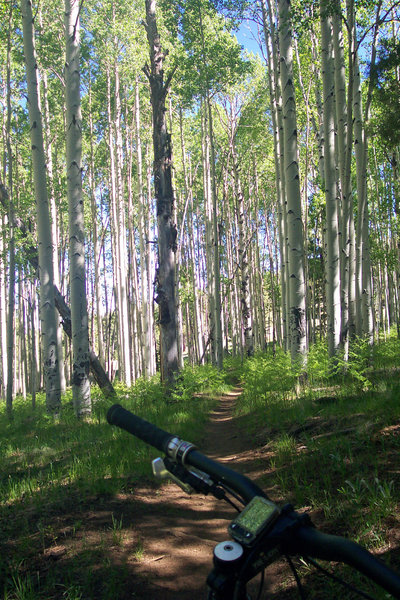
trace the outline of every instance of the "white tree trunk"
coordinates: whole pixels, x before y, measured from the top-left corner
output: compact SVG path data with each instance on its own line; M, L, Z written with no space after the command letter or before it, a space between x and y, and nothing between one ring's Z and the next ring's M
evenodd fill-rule
M164 55L162 51L156 20L156 0L146 0L146 28L149 45L151 67L146 69L150 83L153 120L154 172L155 193L157 204L158 248L157 291L157 301L159 306L161 375L162 382L169 386L173 384L178 367L175 288L175 259L177 230L174 221L174 193L172 185L172 153L170 136L167 131L165 115L165 102L170 80L164 81L163 62Z
M6 332L6 312L7 314L6 305L6 268L3 259L5 248L4 240L5 224L5 218L1 215L0 222L1 229L0 238L0 351L1 355L0 362L0 398L5 399L5 393L7 382L7 355Z
M335 93L334 78L333 46L332 31L332 17L327 14L328 7L326 1L321 1L321 42L322 64L323 94L324 140L324 156L325 176L324 181L326 205L326 237L327 245L326 276L327 302L327 318L328 348L330 357L336 356L340 346L341 320L340 285L340 264L338 230L338 211L339 207L338 184L336 175L335 144L334 93Z
M151 367L152 363L151 356L152 349L151 322L151 316L150 311L152 298L151 297L151 290L148 285L148 261L146 260L149 244L147 238L146 225L146 210L143 183L143 173L142 144L140 126L140 107L139 84L138 76L136 77L135 84L135 103L134 107L135 115L135 130L137 173L137 192L139 219L138 218L139 232L140 268L141 296L142 342L144 352L143 357L144 377L149 378L152 374Z
M43 359L47 410L55 415L60 411L61 403L60 376L57 341L57 326L55 308L53 272L53 247L49 214L49 207L46 182L46 169L43 138L42 120L39 108L39 100L36 57L34 45L33 22L32 8L30 0L21 0L21 10L23 18L23 27L24 49L27 75L29 116L31 129L30 130L35 193L37 208L37 220L39 251L40 297L40 310L42 329L42 337Z
M81 166L82 134L81 128L82 124L80 104L79 27L79 14L80 6L78 0L65 0L66 75L66 127L67 169L67 188L69 211L69 248L71 315L73 358L73 373L72 384L74 408L77 416L88 414L91 410L90 386L89 381L89 346L88 317L86 291L84 212L82 189L82 170Z
M48 179L50 215L51 219L51 226L53 246L53 270L54 284L60 289L59 264L58 256L59 242L56 201L54 191L52 149L52 145L50 125L48 97L47 80L47 74L44 69L42 75L44 106L43 115L44 117L45 151ZM64 372L64 368L62 334L62 326L59 320L58 315L56 318L58 323L57 332L57 337L58 353L60 365L60 370L61 392L65 394L66 386L66 382Z
M285 188L287 204L288 248L289 261L290 330L290 345L292 361L296 363L304 364L307 346L306 331L306 301L304 274L304 257L303 224L302 220L297 141L297 132L295 98L295 94L293 78L292 39L290 11L290 0L279 0L279 32L283 119L284 149L285 181Z

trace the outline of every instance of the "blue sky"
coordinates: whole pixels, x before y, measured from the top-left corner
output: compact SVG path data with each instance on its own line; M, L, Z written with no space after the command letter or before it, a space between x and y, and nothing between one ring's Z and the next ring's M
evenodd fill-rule
M254 22L246 20L241 25L239 29L235 34L237 38L239 43L246 49L256 54L260 54L259 46L257 40L258 33L257 32L257 26Z

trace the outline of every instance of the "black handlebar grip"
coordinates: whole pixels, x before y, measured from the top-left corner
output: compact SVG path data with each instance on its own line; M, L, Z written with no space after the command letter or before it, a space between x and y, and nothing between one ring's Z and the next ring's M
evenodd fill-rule
M170 440L175 436L161 429L149 422L141 418L127 410L118 404L114 404L107 412L107 419L108 423L115 425L125 430L150 445L165 453L167 452L167 447Z
M348 539L333 535L325 534L313 528L307 527L300 527L291 538L285 550L290 554L294 553L301 555L329 561L337 561L345 563L353 567L362 573L382 587L395 597L400 599L400 576L389 568L382 561L378 559L362 547Z

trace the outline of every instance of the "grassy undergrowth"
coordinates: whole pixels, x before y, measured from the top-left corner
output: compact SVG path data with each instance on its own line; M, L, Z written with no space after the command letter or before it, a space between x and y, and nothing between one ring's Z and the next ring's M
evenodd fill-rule
M111 598L124 597L118 591L120 573L113 578L112 566L107 564L106 590L94 590L86 570L98 566L100 553L109 545L115 545L121 534L123 518L112 515L94 546L81 533L85 525L81 515L116 495L133 491L139 480L151 475L151 458L157 455L157 451L117 428L109 425L105 418L108 405L94 387L92 396L94 400L93 418L85 422L77 422L74 416L70 394L65 397L60 419L56 422L46 414L43 395L39 395L35 412L31 408L29 400L17 399L14 404L14 419L11 423L7 420L4 405L0 410L0 597L10 600L26 600L58 598L73 600L96 597ZM167 401L157 377L149 381L139 380L130 390L121 385L116 387L121 405L162 428L194 442L199 441L211 406L226 387L223 375L211 367L186 368L180 376L175 392ZM69 569L60 577L56 568L46 569L38 558L61 544L63 552L72 539L79 540L80 551L75 557L71 555ZM133 554L139 556L141 543L138 539ZM57 560L57 554L52 553L49 560Z
M261 483L274 500L294 503L296 508L309 510L318 526L323 525L324 530L351 538L381 555L400 570L400 401L399 365L400 361L400 342L393 337L378 345L372 353L361 342L352 355L346 373L327 376L332 369L322 347L313 348L310 357L306 383L294 393L294 380L287 355L279 352L275 358L262 356L252 358L243 366L242 377L244 390L236 409L249 435L255 440L261 456L263 476ZM332 593L325 590L323 597L333 598L340 593L334 586ZM321 590L316 586L316 597L321 597ZM377 591L373 597L388 597Z
M226 391L226 382L242 381L244 391L237 404L237 417L255 448L254 461L259 462L262 486L275 501L292 503L299 509L309 510L315 523L326 531L350 537L382 555L399 570L400 518L399 488L400 484L400 342L392 337L372 350L361 342L355 345L345 372L340 359L332 366L322 345L313 348L309 356L307 377L301 388L296 388L296 378L286 354L256 356L244 362L227 360L222 374L210 367L184 369L172 398L166 400L158 380L138 381L130 390L120 385L117 389L120 403L140 416L201 446L209 411L217 396ZM142 561L145 541L136 536L132 523L143 508L134 493L142 484L149 485L150 463L156 452L127 433L107 424L105 418L107 407L98 390L93 389L94 409L92 420L77 423L73 413L70 395L65 398L61 419L57 423L46 415L42 397L33 413L29 401L16 400L12 424L5 418L4 407L0 407L0 596L6 600L122 600L133 598L131 561ZM322 582L304 566L302 572L310 598L334 599L344 593ZM274 593L273 599L292 597L293 590Z

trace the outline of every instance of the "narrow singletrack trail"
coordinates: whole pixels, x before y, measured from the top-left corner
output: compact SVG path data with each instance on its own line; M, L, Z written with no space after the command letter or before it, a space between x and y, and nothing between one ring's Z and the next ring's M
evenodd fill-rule
M131 529L141 548L140 559L137 552L125 558L134 575L133 588L134 593L133 598L150 598L156 600L203 600L205 596L205 580L211 568L213 549L216 543L228 538L227 525L236 512L224 502L197 494L189 496L174 484L167 484L160 488L137 488L132 497ZM205 432L204 442L199 449L204 454L254 478L254 452L249 450L241 436L233 416L233 410L236 399L242 391L237 388L222 397L217 406L210 416L210 421Z

